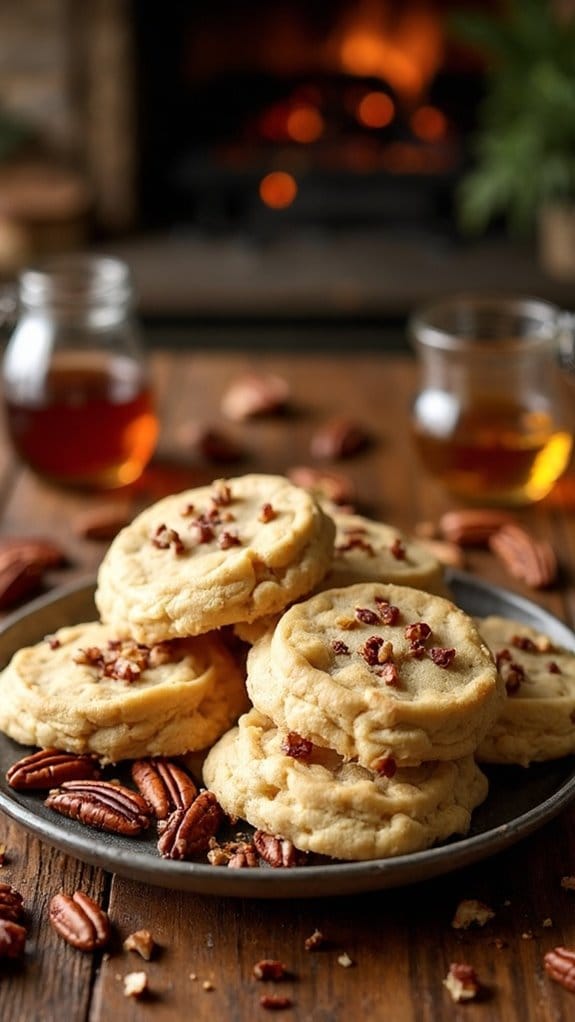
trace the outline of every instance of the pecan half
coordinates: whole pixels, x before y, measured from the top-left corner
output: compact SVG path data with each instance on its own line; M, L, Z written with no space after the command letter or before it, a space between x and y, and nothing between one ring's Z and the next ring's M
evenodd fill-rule
M169 817L165 827L158 841L158 851L162 857L179 860L192 858L208 849L210 840L220 827L224 814L214 794L209 791L203 791L187 809L177 809Z
M27 932L25 927L17 923L7 919L0 919L0 959L4 958L8 958L12 959L19 958L24 954Z
M187 809L197 797L198 790L193 780L186 771L168 759L156 758L138 760L133 763L131 770L132 778L141 794L152 810L157 819L164 820L176 809Z
M361 425L348 418L339 416L330 419L320 426L311 437L310 452L315 458L328 460L349 457L361 451L368 445L369 439L368 434Z
M258 830L254 834L253 841L258 853L262 859L274 868L292 868L305 865L307 861L307 854L296 849L292 841Z
M49 789L70 780L94 779L99 777L98 761L95 756L74 754L52 748L48 748L24 757L12 765L6 773L6 779L9 785L16 790Z
M121 785L99 780L89 781L78 780L63 783L60 787L49 792L45 805L63 815L99 829L127 836L134 836L139 834L150 825L150 813L148 805L141 795Z
M111 937L111 928L108 916L95 901L82 891L77 891L71 896L61 892L51 899L49 910L50 923L56 932L70 945L80 950L90 952L105 947Z
M246 373L232 381L224 393L221 402L221 410L224 416L233 421L243 421L257 416L268 415L283 410L289 401L290 395L290 387L286 380L274 374L256 373Z
M269 981L277 982L286 978L288 971L285 966L280 960L268 959L262 959L254 965L253 970L254 978L261 981Z
M306 466L294 466L287 471L287 475L291 482L312 493L316 498L328 500L337 505L354 505L356 498L356 489L352 480L343 473L329 472Z
M545 588L555 581L558 568L555 552L547 541L538 539L518 524L509 523L501 528L490 537L489 546L492 551L501 561L511 575L535 589Z
M486 546L494 533L507 524L514 521L511 515L502 510L486 508L467 508L448 511L441 516L439 523L441 533L445 540L463 546Z
M21 894L13 887L7 883L0 883L0 919L16 922L19 920L22 914L23 899Z
M19 558L2 565L0 561L0 610L5 610L32 594L37 588L44 570L42 566Z
M291 998L287 996L283 996L272 994L265 994L260 997L260 1006L267 1010L277 1011L287 1009L293 1007L293 1002Z
M8 537L0 538L0 569L13 560L20 560L34 565L39 569L44 570L60 566L66 559L62 548L50 540L33 537Z
M547 974L554 980L559 983L566 989L575 993L575 951L562 947L556 947L545 954L544 959L544 967Z

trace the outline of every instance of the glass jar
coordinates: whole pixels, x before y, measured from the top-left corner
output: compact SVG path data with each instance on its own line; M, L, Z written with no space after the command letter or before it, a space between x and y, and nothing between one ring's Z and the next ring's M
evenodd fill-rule
M128 267L119 260L110 257L72 256L55 259L40 267L24 270L20 276L16 325L7 346L2 366L4 411L9 435L21 459L42 476L59 483L94 489L116 488L138 479L153 453L157 441L158 425L139 334L132 317L132 289Z
M544 498L568 465L572 444L571 415L567 406L565 384L558 358L560 343L565 334L564 313L546 302L525 298L463 296L442 301L415 314L410 323L410 335L420 360L420 386L412 408L412 432L424 466L454 494L471 501L516 506Z

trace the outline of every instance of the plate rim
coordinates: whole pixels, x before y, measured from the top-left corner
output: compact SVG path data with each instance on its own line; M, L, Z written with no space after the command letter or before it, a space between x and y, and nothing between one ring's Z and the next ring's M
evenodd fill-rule
M227 870L203 863L175 861L138 852L135 838L125 850L109 844L106 836L94 830L71 832L39 815L0 787L0 810L29 832L65 853L109 872L164 888L235 897L279 898L335 896L408 885L453 871L499 853L529 835L559 814L575 797L575 759L572 772L552 794L516 817L474 835L461 837L421 851L380 859L308 866L296 869ZM545 620L575 653L575 633L555 615L521 595L457 569L446 571L446 581L481 592L488 597L496 597L525 616ZM89 596L96 586L95 575L50 590L8 615L0 624L0 640L23 620L33 617L47 607L74 596ZM13 741L0 732L0 743Z

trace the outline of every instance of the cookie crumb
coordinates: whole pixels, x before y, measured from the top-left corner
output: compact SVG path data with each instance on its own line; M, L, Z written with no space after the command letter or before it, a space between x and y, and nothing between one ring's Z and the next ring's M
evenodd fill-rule
M146 972L141 971L129 973L124 977L124 996L138 998L142 996L148 989L148 981Z
M575 890L575 876L570 875L562 877L561 882L561 887L568 890Z
M192 981L197 981L198 977L197 974L192 972L192 973L189 974L189 979Z
M304 940L304 947L306 951L313 951L325 946L326 942L324 935L317 927L312 934Z
M135 951L148 962L154 953L155 943L149 930L143 929L130 934L123 942L123 949L126 951Z
M527 930L521 933L521 939L528 941L534 939L534 935L532 930Z
M480 993L481 987L477 974L472 966L462 963L451 963L446 978L442 981L453 1001L457 1003L476 999Z
M338 956L337 960L340 965L345 968L349 968L355 965L353 961L347 953L348 952L344 952Z
M482 927L495 916L495 912L486 904L476 899L463 899L457 906L451 925L455 929L467 929L473 926Z
M204 980L202 983L202 987L204 991L208 991L209 992L214 990L214 984L209 980Z
M553 925L553 921L550 917L546 917L542 922L542 926L545 928L551 928Z

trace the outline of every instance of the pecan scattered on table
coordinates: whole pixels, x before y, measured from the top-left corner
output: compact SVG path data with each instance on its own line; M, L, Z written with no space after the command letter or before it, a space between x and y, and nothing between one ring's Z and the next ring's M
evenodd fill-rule
M562 947L556 947L545 954L544 959L544 967L547 974L554 980L571 992L575 992L575 951Z
M76 891L71 896L62 892L54 896L50 903L49 913L50 923L58 934L68 943L79 950L91 952L105 947L110 940L111 932L110 921L105 911L90 897L82 891Z

